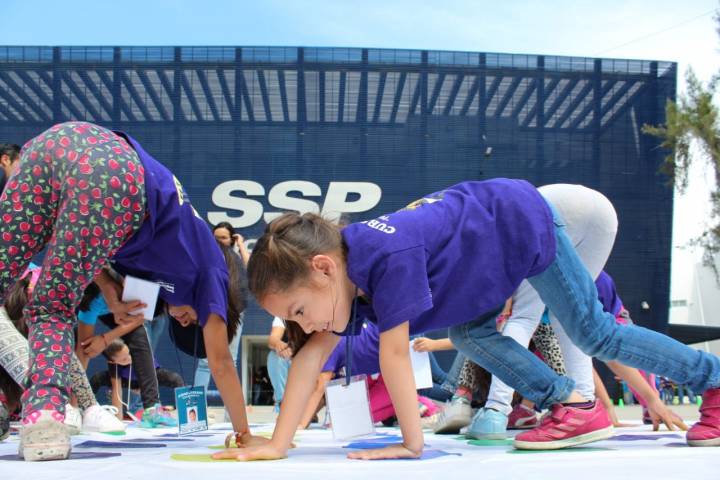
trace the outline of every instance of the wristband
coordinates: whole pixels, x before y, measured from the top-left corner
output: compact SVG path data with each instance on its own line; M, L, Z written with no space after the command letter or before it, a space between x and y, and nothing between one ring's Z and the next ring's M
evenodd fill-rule
M233 439L235 440L235 446L239 448L242 444L241 438L245 434L250 434L249 428L247 428L239 433L235 431L227 435L225 441L225 447L230 449L230 444Z

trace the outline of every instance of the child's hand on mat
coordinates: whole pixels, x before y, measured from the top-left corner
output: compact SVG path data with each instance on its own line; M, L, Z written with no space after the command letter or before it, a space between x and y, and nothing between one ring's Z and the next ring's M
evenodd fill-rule
M653 430L657 431L661 423L664 423L669 430L679 430L687 431L688 427L680 417L671 410L657 397L650 401L647 405L648 412L653 422Z
M422 455L422 451L418 452L415 452L409 449L402 444L397 444L378 449L372 449L353 451L347 455L349 459L370 460L394 459L413 458L418 458Z
M232 448L213 454L212 458L217 460L228 459L234 459L240 461L265 460L273 460L282 459L287 457L287 452L275 447L270 443L266 443L263 445L244 448Z

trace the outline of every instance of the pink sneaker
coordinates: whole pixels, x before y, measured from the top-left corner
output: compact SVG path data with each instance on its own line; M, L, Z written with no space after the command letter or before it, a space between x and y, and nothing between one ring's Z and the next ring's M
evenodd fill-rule
M686 435L687 443L691 446L720 446L720 388L716 388L705 391L703 395L703 401L700 410L701 415L700 420L691 427Z
M540 450L549 450L560 449L606 439L612 436L613 432L612 423L601 402L597 401L592 409L583 409L564 406L560 404L553 405L552 412L543 417L540 426L532 430L520 434L515 437L514 445L517 449Z
M518 403L513 409L508 418L508 429L531 429L539 426L540 422L536 413L534 410L527 407L521 403Z

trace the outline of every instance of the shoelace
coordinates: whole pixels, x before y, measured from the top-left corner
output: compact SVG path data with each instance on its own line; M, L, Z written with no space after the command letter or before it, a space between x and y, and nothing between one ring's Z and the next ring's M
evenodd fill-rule
M116 406L110 405L101 405L101 408L106 411L107 411L113 415L117 415L119 412L119 411Z

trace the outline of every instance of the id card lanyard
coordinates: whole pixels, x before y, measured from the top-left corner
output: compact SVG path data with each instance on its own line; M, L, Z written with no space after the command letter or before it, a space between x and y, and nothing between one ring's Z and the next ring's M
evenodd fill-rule
M350 385L352 373L352 352L353 354L352 346L353 338L355 334L355 326L357 314L358 290L356 286L353 303L349 330L351 334L346 337L346 368L345 385L346 387Z

